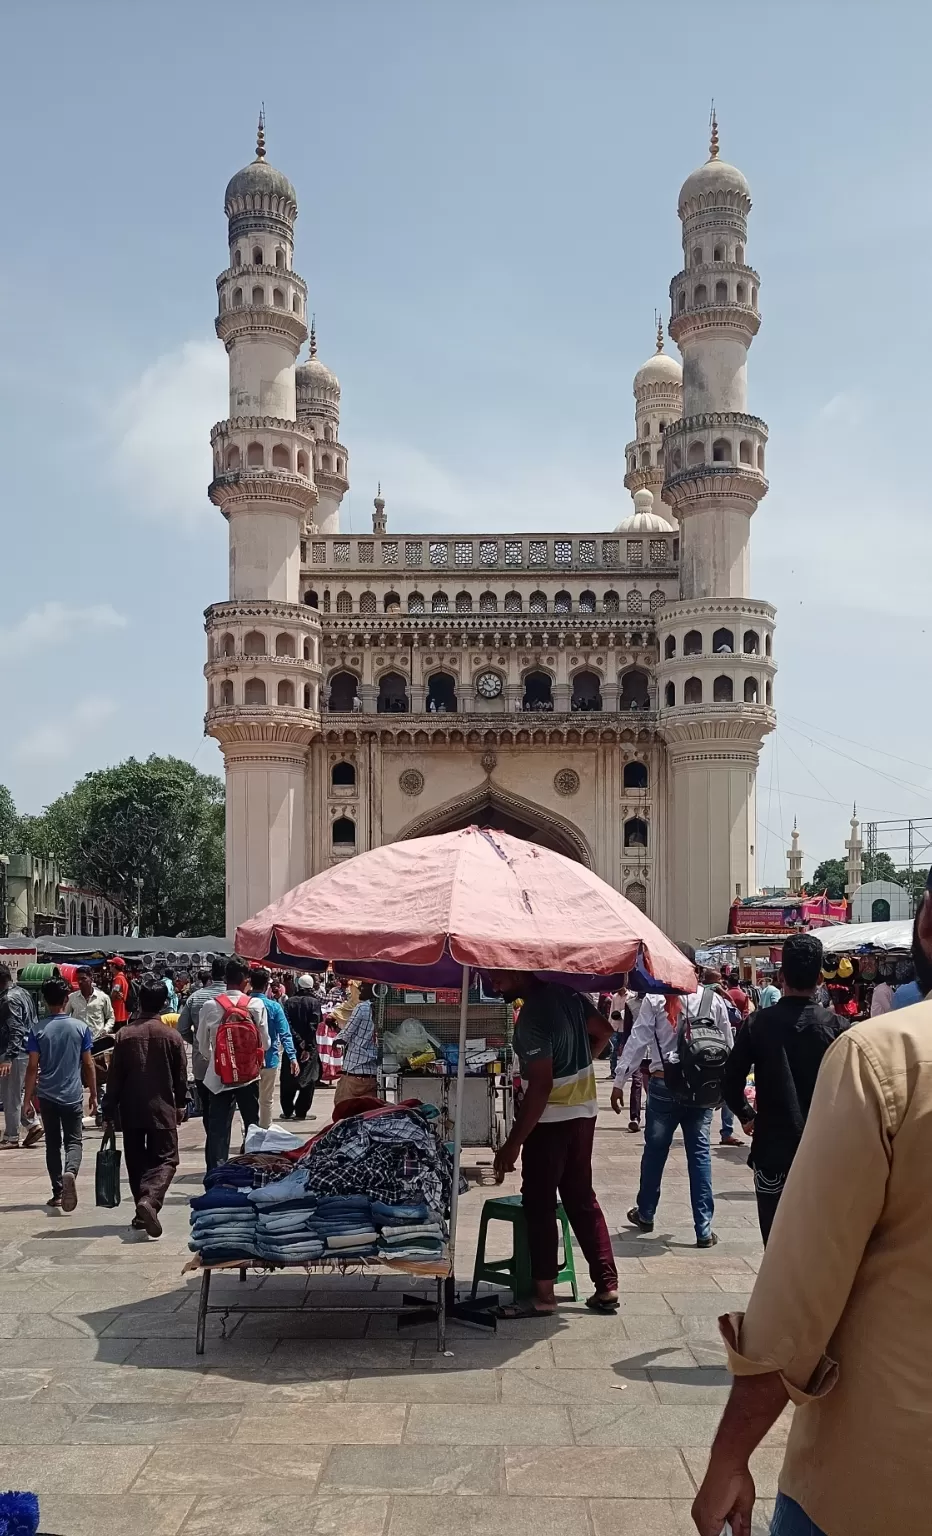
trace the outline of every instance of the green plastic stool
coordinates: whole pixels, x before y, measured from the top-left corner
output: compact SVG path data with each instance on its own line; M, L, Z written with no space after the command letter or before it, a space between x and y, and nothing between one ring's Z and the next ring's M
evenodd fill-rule
M508 1285L516 1302L528 1300L533 1294L525 1216L520 1195L486 1199L481 1215L471 1294L475 1299L480 1281ZM488 1223L493 1220L509 1222L513 1230L513 1250L511 1258L497 1261L486 1261L485 1250ZM556 1215L562 1229L563 1261L558 1270L555 1283L571 1283L573 1300L579 1299L568 1218L562 1204L558 1203Z

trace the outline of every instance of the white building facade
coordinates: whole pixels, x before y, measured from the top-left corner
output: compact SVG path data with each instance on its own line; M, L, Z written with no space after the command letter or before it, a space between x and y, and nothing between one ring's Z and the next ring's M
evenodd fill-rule
M678 938L694 941L724 930L732 899L755 892L755 776L761 743L773 726L773 608L750 597L750 520L764 492L765 423L747 413L746 354L759 325L759 277L746 263L748 190L744 176L719 158L715 131L708 162L686 180L680 198L685 268L672 282L670 330L684 363L658 348L635 377L635 437L626 450L626 480L635 508L614 530L396 534L379 490L370 535L340 533L340 504L349 484L349 454L340 441L340 384L318 356L313 328L308 362L296 363L307 333L306 288L292 267L297 199L289 181L267 164L262 127L255 161L232 179L226 193L230 256L220 279L217 330L230 358L230 417L213 429L214 476L209 494L230 525L230 597L207 610L207 731L221 743L227 774L227 931L319 869L384 843L478 822L537 840L587 864Z

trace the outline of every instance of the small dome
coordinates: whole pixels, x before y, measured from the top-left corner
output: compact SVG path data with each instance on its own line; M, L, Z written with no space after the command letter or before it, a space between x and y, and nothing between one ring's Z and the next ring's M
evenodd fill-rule
M750 190L746 179L740 170L716 157L711 158L688 177L680 190L678 206L681 217L685 205L701 197L736 194L750 202Z
M634 381L634 391L636 395L642 387L652 384L666 384L672 386L681 387L683 373L682 366L679 360L659 350L637 371Z
M645 487L635 492L633 498L634 512L620 522L615 531L634 535L672 532L672 525L654 511L654 500L651 491Z
M310 355L308 360L297 367L295 376L297 397L300 403L306 407L318 404L334 408L340 403L341 387L335 374L317 357L316 326L312 319L310 338Z
M297 200L294 187L285 175L270 165L266 159L264 113L260 115L255 160L235 174L228 183L224 199L224 207L228 217L239 211L235 205L253 197L277 198L292 205L293 213L297 212Z

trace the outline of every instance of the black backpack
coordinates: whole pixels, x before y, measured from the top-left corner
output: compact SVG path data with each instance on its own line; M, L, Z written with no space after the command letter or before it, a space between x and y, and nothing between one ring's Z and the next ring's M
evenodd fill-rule
M690 1017L684 1008L677 1032L677 1062L664 1062L664 1081L672 1096L680 1102L702 1109L714 1109L721 1104L724 1071L729 1052L726 1041L720 1030L711 1020L715 994L710 987L704 987L698 1011L695 1017Z

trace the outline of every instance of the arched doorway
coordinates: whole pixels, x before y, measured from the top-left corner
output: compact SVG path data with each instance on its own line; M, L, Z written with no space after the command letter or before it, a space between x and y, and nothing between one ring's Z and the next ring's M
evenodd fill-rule
M592 856L584 837L571 823L533 803L489 784L467 795L461 796L414 820L400 834L399 841L457 830L472 825L499 831L548 848L591 868Z
M428 678L427 705L428 712L436 712L457 713L456 680L452 674L443 672L435 672Z
M552 687L552 680L548 673L538 670L533 670L524 677L524 693L522 705L524 711L537 711L552 712L553 708Z
M388 672L380 678L377 705L378 713L395 713L406 712L409 707L405 679L398 672Z

